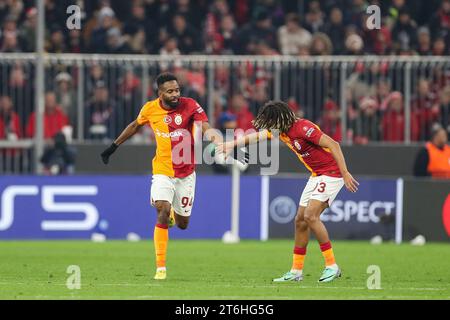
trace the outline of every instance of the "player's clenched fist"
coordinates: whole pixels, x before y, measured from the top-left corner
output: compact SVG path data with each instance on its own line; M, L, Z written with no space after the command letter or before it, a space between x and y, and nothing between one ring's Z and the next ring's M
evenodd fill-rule
M109 157L115 152L118 147L115 143L112 143L108 148L101 153L101 157L104 164L108 164L109 160Z

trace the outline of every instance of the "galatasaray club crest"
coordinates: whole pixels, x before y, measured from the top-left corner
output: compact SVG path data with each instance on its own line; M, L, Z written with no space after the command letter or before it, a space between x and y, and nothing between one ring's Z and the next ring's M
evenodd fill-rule
M302 150L301 149L301 146L299 142L296 140L295 139L294 144L298 151Z
M163 120L165 122L163 123L170 124L172 122L172 118L168 115L166 115Z
M182 116L180 114L176 114L178 115L175 115L174 122L175 120L176 125L180 125L181 124L183 120L182 121Z

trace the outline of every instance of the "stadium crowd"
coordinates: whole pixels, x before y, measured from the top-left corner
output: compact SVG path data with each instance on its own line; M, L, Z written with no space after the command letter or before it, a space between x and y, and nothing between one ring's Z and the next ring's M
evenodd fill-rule
M409 1L403 0L381 1L349 0L302 1L276 0L197 0L136 0L132 1L110 0L86 1L46 0L46 52L54 53L156 54L175 57L184 54L291 56L348 55L399 55L444 56L450 53L450 0ZM348 83L347 98L348 140L362 144L372 141L400 142L404 140L404 92L388 77L390 65L373 65L357 64L352 71ZM149 99L156 95L152 84L142 93L142 74L135 69L94 64L88 68L85 85L84 136L89 139L112 138L139 112L142 95ZM217 124L223 128L231 124L237 128L249 129L259 106L271 98L272 76L270 70L254 65L243 65L233 69L218 65L215 70L214 97ZM31 91L33 76L31 69L18 63L12 66L0 66L3 76L7 78L0 86L0 139L14 139L34 136L34 102ZM427 140L430 127L437 122L450 130L450 70L433 69L417 78L413 85L411 101L411 141ZM31 52L35 51L37 12L33 0L0 0L0 53ZM45 137L49 139L70 123L74 128L77 123L76 96L77 85L75 68L61 68L46 85ZM341 118L337 88L323 86L319 89L319 99L309 102L300 96L282 94L295 112L319 122L323 130L338 141L342 141ZM197 99L203 106L207 104L206 75L202 66L185 67L175 63L174 69L161 63L158 71L174 71L183 87L183 94ZM368 30L366 8L372 4L380 5L382 15L382 30ZM73 3L81 8L81 30L70 30L65 26L69 15L65 9ZM326 76L327 70L314 70L314 77L322 79ZM281 70L282 77L295 84L295 80L289 78L289 70Z

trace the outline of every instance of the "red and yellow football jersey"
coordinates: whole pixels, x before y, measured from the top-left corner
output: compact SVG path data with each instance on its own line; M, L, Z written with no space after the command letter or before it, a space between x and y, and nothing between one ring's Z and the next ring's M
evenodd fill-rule
M342 177L338 166L329 149L319 146L319 141L323 133L317 125L305 119L298 119L292 126L288 132L280 135L280 140L284 142L297 156L299 159L312 174L312 176L316 176L325 175L333 177ZM269 132L269 138L272 136Z
M152 163L153 169L153 174L159 174L171 177L183 178L192 174L195 169L194 146L193 129L194 131L194 121L207 122L208 118L201 106L193 99L184 97L180 97L179 104L175 109L167 110L162 107L162 103L159 98L145 104L141 110L137 118L138 125L150 125L154 132L157 146L156 153ZM185 150L191 151L188 155L182 155Z

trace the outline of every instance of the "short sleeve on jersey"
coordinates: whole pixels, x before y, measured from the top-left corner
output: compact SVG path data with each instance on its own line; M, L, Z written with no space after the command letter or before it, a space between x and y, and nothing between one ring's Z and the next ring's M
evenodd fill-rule
M319 145L320 138L322 137L323 133L318 126L309 121L304 121L301 123L299 123L300 128L297 128L299 135L304 139L313 143L317 145Z
M208 118L203 108L194 100L192 100L193 104L192 106L193 110L193 120L196 121L207 122L208 120Z
M148 123L149 122L148 111L148 104L145 104L142 108L136 120L139 126L140 125L144 125Z

